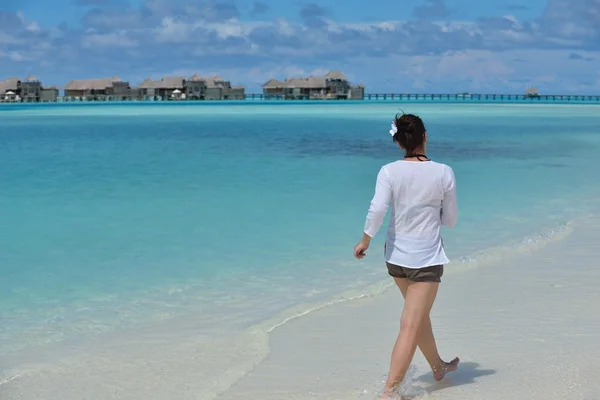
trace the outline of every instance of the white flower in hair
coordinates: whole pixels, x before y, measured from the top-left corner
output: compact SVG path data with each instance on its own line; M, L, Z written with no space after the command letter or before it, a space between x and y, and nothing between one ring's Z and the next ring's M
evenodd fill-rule
M392 122L390 131L389 132L391 136L394 136L396 134L398 130L396 125L395 122Z

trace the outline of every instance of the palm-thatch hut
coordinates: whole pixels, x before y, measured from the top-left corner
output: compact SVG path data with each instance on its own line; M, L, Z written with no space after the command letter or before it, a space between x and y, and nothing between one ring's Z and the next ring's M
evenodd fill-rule
M65 95L66 99L108 100L130 100L138 97L138 89L130 87L129 82L121 80L117 75L111 78L72 80L64 87Z
M23 80L15 77L0 81L0 95L4 100L28 102L56 102L58 95L58 90L53 87L45 87L34 75L30 75Z
M531 98L535 98L540 96L539 91L535 88L531 87L525 91L525 96Z
M358 99L360 100L364 98L364 85L351 85L343 73L336 71L332 71L322 76L317 76L287 78L282 81L275 79L271 79L262 86L263 94L266 98L275 97L283 97L287 99Z

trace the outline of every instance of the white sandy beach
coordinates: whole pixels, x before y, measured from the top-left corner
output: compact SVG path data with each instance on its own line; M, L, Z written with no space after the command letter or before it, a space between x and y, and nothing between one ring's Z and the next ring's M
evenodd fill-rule
M380 295L339 303L291 320L266 335L223 337L224 346L202 347L204 339L197 334L198 321L174 321L164 330L150 327L126 334L110 335L62 348L61 353L32 353L22 359L30 368L12 371L0 381L0 400L73 400L142 399L146 400L323 399L374 399L381 388L388 368L389 355L398 329L402 300L398 289L392 288ZM544 400L561 399L600 400L600 386L597 382L600 335L600 300L598 258L600 249L600 217L589 217L573 223L567 231L547 240L521 246L534 250L513 254L474 268L457 263L447 266L432 318L441 356L448 360L456 356L462 358L459 370L448 375L442 383L435 383L421 355L417 353L411 391L429 399L466 400ZM365 262L379 262L376 250L372 249ZM382 278L387 273L382 264Z
M600 386L597 379L600 355L600 301L598 257L600 253L600 219L596 217L575 222L570 235L527 254L518 254L469 271L453 273L453 264L448 265L438 299L431 314L440 353L447 361L458 355L461 359L459 370L449 374L441 384L434 381L422 355L417 351L412 393L422 393L421 398L452 400L565 399L600 400ZM244 399L373 399L381 388L387 371L390 352L398 330L402 299L398 290L393 288L381 295L329 307L289 322L272 333L270 356L252 372L219 398L223 400Z

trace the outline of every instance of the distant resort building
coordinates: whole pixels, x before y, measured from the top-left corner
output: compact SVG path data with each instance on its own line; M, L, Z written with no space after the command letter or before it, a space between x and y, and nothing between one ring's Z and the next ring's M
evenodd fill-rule
M144 99L161 99L184 100L245 100L245 90L244 86L232 86L230 82L218 76L204 78L195 74L188 79L181 77L164 77L156 82L149 77L139 86L140 96Z
M71 80L64 87L64 96L60 96L58 87L45 86L35 76L31 75L24 79L14 77L0 81L0 103L66 102L81 101L95 102L112 101L192 101L215 100L341 100L440 101L478 101L539 102L544 101L559 102L589 102L600 103L600 95L550 94L541 95L536 88L531 87L520 94L477 94L465 92L452 94L436 93L402 93L387 91L376 93L365 93L364 84L352 85L342 72L332 71L323 76L289 77L283 80L271 79L262 86L262 91L247 94L244 86L234 86L228 81L219 76L203 77L195 74L188 78L181 76L163 77L157 81L147 77L139 86L134 86L117 76L109 78Z
M232 86L230 82L224 80L218 76L210 78L202 78L195 74L189 79L182 77L164 77L159 80L146 79L137 87L133 87L127 82L122 80L117 76L110 78L75 80L70 81L64 88L64 101L120 101L143 100L168 101L175 100L245 100L245 88L241 86Z
M530 88L525 91L525 96L531 98L536 98L540 97L540 95L539 91L535 88L531 87L533 88Z
M56 102L59 95L59 91L57 87L45 87L35 76L31 75L23 80L15 77L0 81L0 102Z
M148 78L140 84L139 89L140 97L145 100L180 99L184 97L183 94L185 79L184 77L163 77L161 80L155 81L150 78Z
M134 100L139 98L139 93L136 88L132 88L128 82L122 80L117 76L110 78L71 80L64 88L64 101L105 101L116 100L121 101Z
M363 100L365 92L363 84L357 85L351 85L344 75L341 72L333 71L322 77L286 78L283 82L273 78L267 82L262 86L264 98L304 99L309 100L341 99Z

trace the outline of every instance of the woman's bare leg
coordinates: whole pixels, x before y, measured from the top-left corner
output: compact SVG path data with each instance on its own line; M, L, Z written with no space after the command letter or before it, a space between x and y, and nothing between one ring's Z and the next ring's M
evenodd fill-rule
M456 370L460 359L457 357L450 362L444 362L439 355L433 331L430 317L428 312L422 323L418 336L418 346L431 367L435 380L439 381L443 379L447 372L450 372ZM404 298L406 298L408 288L411 283L407 278L394 278L396 283L400 290Z
M401 323L400 332L398 336L392 353L390 369L385 387L384 395L387 396L394 392L397 387L403 380L413 358L419 338L419 332L423 321L430 311L436 296L439 285L437 282L411 282L407 289L404 306L401 318Z

